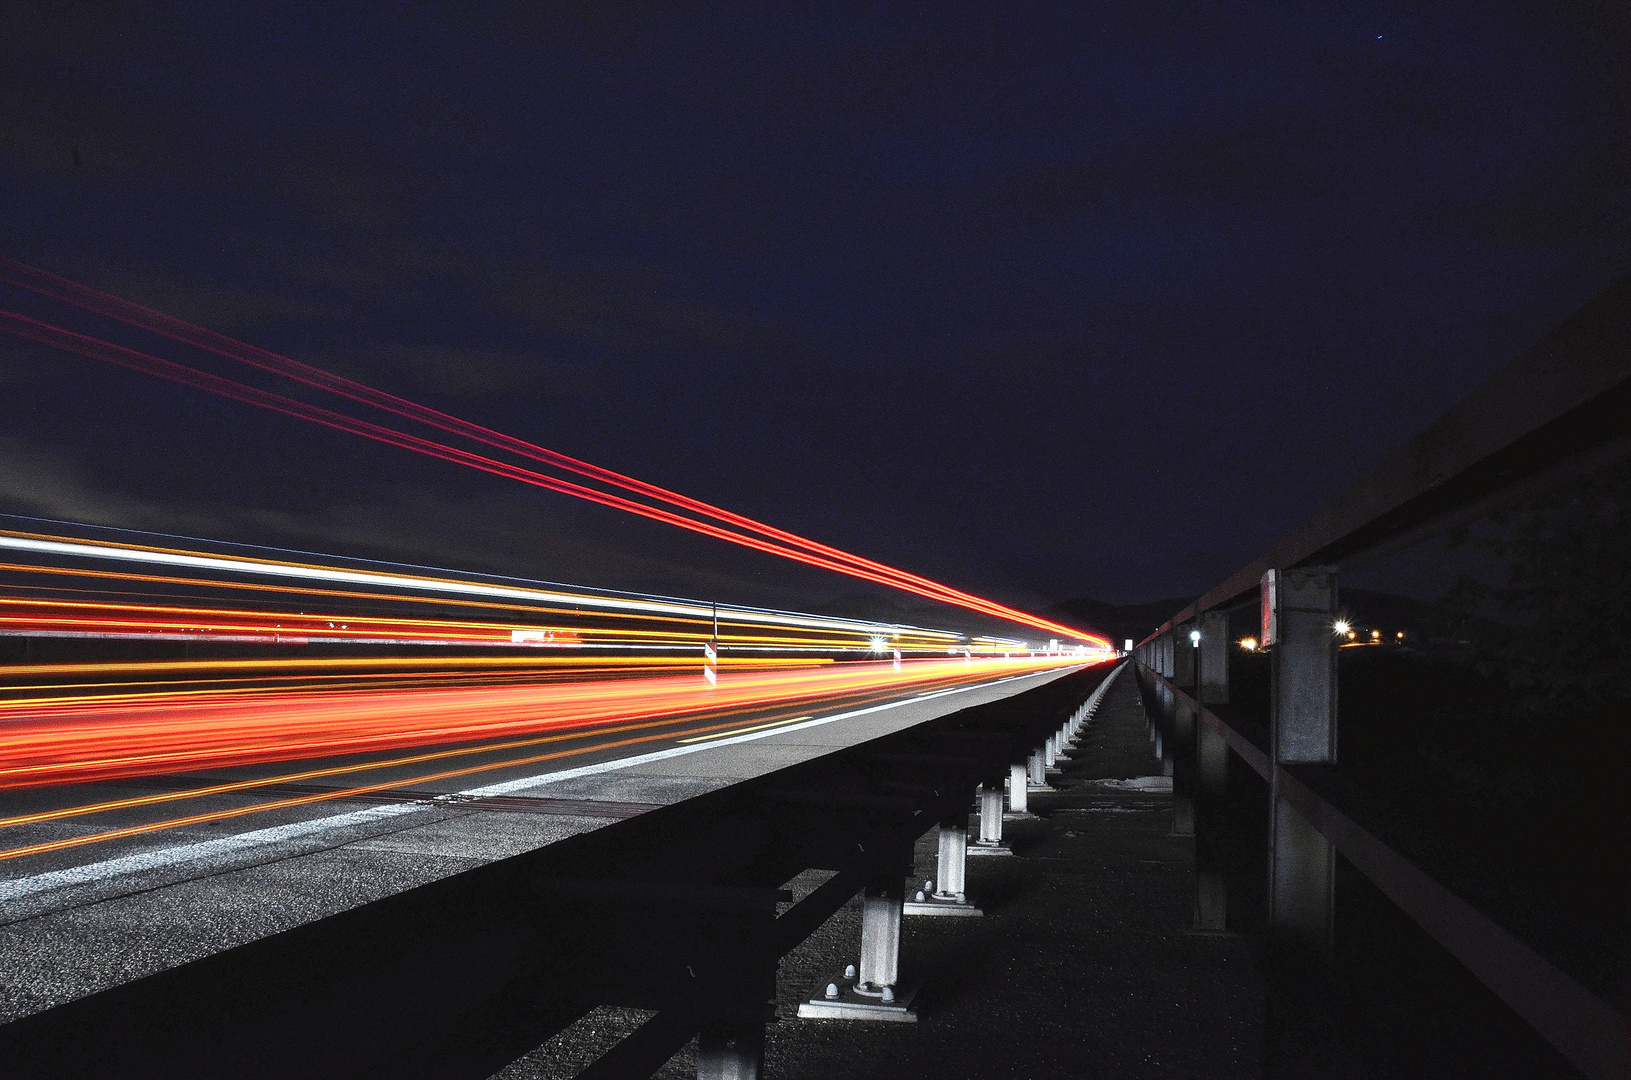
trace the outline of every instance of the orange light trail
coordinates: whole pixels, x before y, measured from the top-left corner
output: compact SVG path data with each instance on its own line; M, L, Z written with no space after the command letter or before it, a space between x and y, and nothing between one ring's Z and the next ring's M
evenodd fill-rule
M379 598L441 603L447 595L494 597L556 606L555 610L583 616L636 618L663 623L686 623L699 628L719 617L727 624L751 624L759 633L769 628L784 632L791 628L852 635L826 638L820 643L829 648L845 648L880 632L899 639L903 647L941 647L960 639L956 633L919 627L663 598L587 592L564 592L557 586L497 584L445 576L355 569L293 560L221 555L160 546L110 542L87 542L66 537L0 530L0 546L44 555L150 562L204 569L223 574L250 574L435 593L435 597L382 594ZM344 621L348 616L324 613L323 618Z
M187 826L229 820L261 812L415 786L509 768L523 767L597 751L613 750L673 738L674 732L665 731L606 741L601 739L586 745L321 792L316 792L41 842L0 851L0 862ZM589 734L614 735L683 723L689 718L679 716L601 728L593 732L559 732L534 738L298 772L278 776L203 786L183 791L149 795L0 819L1 828L215 795L238 793L285 783L415 764L454 757L516 749L583 737ZM983 680L995 672L969 673L961 664L945 661L916 661L914 667L934 666L936 673L923 671L912 681L938 680L941 689ZM723 735L757 731L793 721L779 720L770 724L759 723L731 731L737 720L691 728L679 734L719 732ZM752 711L762 702L747 702L722 713L714 709L712 718ZM859 680L846 691L818 690L816 697L854 696ZM873 682L870 701L896 696ZM1031 662L1033 668L1056 666L1064 661L1052 657L1048 663ZM898 691L899 675L887 681ZM783 703L810 695L791 694Z
M179 790L129 797L0 818L0 829L217 795L237 793L288 784L482 754L496 753L578 739L670 727L694 722L697 718L690 714L647 721L601 727L592 732L571 731L523 739L458 747L451 749L330 766L249 779L210 784ZM726 732L733 728L738 721L726 718L757 711L751 708L709 712L708 718L723 721L683 732ZM483 767L490 770L512 767L519 761L508 758ZM335 789L335 797L345 797L359 792L358 788ZM573 752L584 753L604 747L605 743L595 743ZM421 777L408 781L391 781L395 787L425 779ZM669 734L658 734L655 739L668 738Z
M344 692L270 691L257 697L210 691L111 704L94 699L39 701L0 721L0 789L82 782L572 730L712 709L769 706L789 699L905 687L965 674L968 660L917 660L897 675L888 663L834 665L817 669L747 672L711 688L694 677L662 676L640 679L411 690L367 689ZM1013 673L1081 662L1080 658L1050 657L980 662L994 675L999 665Z

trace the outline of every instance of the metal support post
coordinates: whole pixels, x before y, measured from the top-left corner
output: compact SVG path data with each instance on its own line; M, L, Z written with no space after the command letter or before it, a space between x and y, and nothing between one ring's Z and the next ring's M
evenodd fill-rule
M968 851L967 814L961 813L942 821L938 831L937 875L932 885L934 891L928 892L931 883L925 883L925 889L904 904L904 915L940 915L977 916L983 913L968 900L966 893L966 858Z
M984 785L980 790L980 830L979 843L999 844L1002 839L1002 791L991 785Z
M910 1008L919 986L901 984L899 972L900 930L904 904L904 872L909 867L902 865L899 873L880 879L865 888L862 901L862 928L858 968L847 968L844 975L825 983L815 996L799 1005L800 1018L842 1019L913 1022L918 1018Z
M1011 766L1008 788L1008 803L1010 812L1017 814L1028 814L1028 783L1027 766L1023 764L1015 764Z
M980 856L993 855L1009 855L1012 851L1002 844L1003 793L999 785L986 784L981 787L979 797L979 814L980 826L979 839L968 847L967 854Z
M966 823L944 823L939 827L938 844L938 869L935 898L963 902L966 898L965 893L967 833Z
M882 1003L891 1003L896 999L895 988L899 980L899 953L901 920L903 900L903 886L892 881L867 888L863 898L862 931L857 992L866 995L876 995Z
M1028 786L1030 790L1037 791L1051 790L1046 781L1046 767L1045 753L1041 748L1031 753L1028 762Z

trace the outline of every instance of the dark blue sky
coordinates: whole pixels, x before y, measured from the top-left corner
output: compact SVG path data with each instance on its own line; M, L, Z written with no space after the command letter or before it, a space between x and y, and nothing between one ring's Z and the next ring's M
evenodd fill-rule
M0 16L0 251L516 434L967 588L1033 606L1084 593L1118 601L1197 592L1246 561L1631 265L1631 152L1625 7L1536 3L1343 6L1134 3L705 10L689 5L486 6L451 14L408 4L337 14L330 5L66 5ZM816 603L850 588L583 506L13 343L0 344L0 509L746 600ZM7 289L0 305L196 360Z

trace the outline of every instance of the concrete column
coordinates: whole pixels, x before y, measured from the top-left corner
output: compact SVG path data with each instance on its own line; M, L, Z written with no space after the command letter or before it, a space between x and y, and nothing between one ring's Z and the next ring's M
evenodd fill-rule
M1046 739L1042 749L1044 769L1051 768L1057 763L1057 756L1056 737L1051 735Z
M1173 713L1173 741L1177 747L1184 748L1192 747L1195 741L1196 711L1192 704L1175 699Z
M938 841L938 863L935 899L966 901L966 873L967 829L966 824L943 823L939 828Z
M863 895L862 934L857 992L870 996L876 994L885 1002L894 1001L894 988L898 981L900 930L904 897L903 883L896 880L886 884L868 887Z
M1032 786L1041 787L1046 786L1046 765L1044 752L1040 749L1031 753L1028 762L1028 776L1029 782Z
M1009 810L1015 813L1028 813L1027 789L1028 781L1027 766L1022 764L1011 765L1008 796Z
M1210 610L1201 615L1197 623L1202 635L1199 653L1199 685L1198 700L1203 704L1220 704L1229 702L1229 660L1230 650L1228 613L1220 610Z
M1223 735L1209 724L1202 722L1197 729L1197 769L1201 789L1208 794L1222 794L1228 787L1229 751Z
M1195 807L1193 797L1185 790L1185 786L1175 782L1173 804L1174 816L1173 835L1194 837L1195 833Z
M727 1025L716 1024L703 1027L698 1035L697 1080L759 1080L763 1073L764 1027L763 1022L743 1022Z
M1227 929L1227 897L1225 880L1222 874L1210 868L1197 868L1197 893L1194 917L1194 929L1198 931L1221 933Z
M1271 647L1271 751L1275 767L1272 788L1269 912L1270 938L1324 955L1330 949L1335 864L1333 845L1281 797L1282 766L1336 761L1337 746L1337 641L1332 627L1337 615L1337 581L1335 573L1325 568L1277 571L1274 593L1277 638Z
M1196 680L1198 649L1191 639L1191 632L1197 628L1194 623L1187 623L1174 629L1172 634L1173 662L1172 682L1178 687L1193 692Z
M987 784L980 789L980 844L991 845L1001 844L1002 836L1002 791L996 787Z

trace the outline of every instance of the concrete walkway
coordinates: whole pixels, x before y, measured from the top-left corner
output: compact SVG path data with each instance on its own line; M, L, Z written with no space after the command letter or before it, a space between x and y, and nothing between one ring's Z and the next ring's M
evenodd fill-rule
M767 1076L772 1080L932 1077L948 1080L1006 1077L1243 1078L1261 1076L1263 992L1254 962L1239 938L1192 935L1193 840L1172 835L1171 797L1145 732L1145 719L1133 678L1124 673L1113 686L1052 793L1031 796L1035 817L1005 823L1016 857L969 859L969 892L988 914L983 919L907 918L903 931L902 975L925 979L915 1025L796 1019L797 1004L854 956L859 940L859 907L854 902L784 960L779 977L778 1021L767 1030ZM640 1019L626 1010L597 1010L578 1031L561 1037L502 1074L508 1078L569 1076L594 1056L583 1043L607 1044ZM935 874L935 833L931 831L917 847L918 884ZM697 1074L690 1050L674 1058L658 1076L688 1080ZM800 896L822 880L809 874L792 884Z
M970 895L989 913L982 919L908 918L903 932L902 973L925 977L919 1024L892 1025L782 1019L767 1034L767 1072L774 1080L922 1076L942 1078L1145 1077L1247 1078L1260 1075L1263 992L1253 960L1237 937L1192 936L1193 840L1172 835L1171 793L1161 781L1135 682L1126 672L1110 687L1096 720L1055 782L1060 792L1030 796L1035 818L1005 824L1017 857L969 860ZM779 1017L792 1017L799 999L859 942L859 912L850 908L782 963ZM934 832L917 846L920 876L935 875Z

